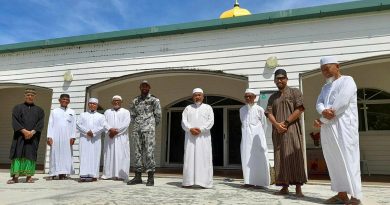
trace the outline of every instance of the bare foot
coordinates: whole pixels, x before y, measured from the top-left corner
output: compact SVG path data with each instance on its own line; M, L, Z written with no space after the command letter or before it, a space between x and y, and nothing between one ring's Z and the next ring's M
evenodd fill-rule
M296 197L300 198L304 197L304 194L302 192L301 186L298 186L297 184L296 189Z
M26 183L34 183L34 181L31 176L27 176L26 181Z

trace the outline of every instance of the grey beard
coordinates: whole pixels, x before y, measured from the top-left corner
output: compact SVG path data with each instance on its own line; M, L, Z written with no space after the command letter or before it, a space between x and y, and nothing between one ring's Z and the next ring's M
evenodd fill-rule
M333 76L331 77L330 77L326 79L326 83L332 83L335 79L335 77Z

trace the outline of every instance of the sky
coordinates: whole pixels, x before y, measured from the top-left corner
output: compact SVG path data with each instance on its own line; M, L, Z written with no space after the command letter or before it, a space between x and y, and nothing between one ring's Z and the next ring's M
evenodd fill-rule
M105 32L140 28L215 19L219 18L221 13L232 8L236 0L172 0L168 1L160 0L0 0L0 45L49 39ZM247 9L253 14L314 6L347 2L353 0L238 0L241 7Z

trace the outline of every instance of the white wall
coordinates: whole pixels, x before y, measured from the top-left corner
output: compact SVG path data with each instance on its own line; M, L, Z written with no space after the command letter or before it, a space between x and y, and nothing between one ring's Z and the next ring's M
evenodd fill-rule
M245 27L168 36L107 42L91 44L0 54L0 82L9 82L28 83L53 88L52 108L58 106L57 97L64 92L70 93L72 100L71 107L75 109L77 113L84 111L85 87L112 78L139 72L154 70L175 69L189 69L222 70L228 73L247 76L249 80L249 87L259 90L270 90L275 88L272 78L273 71L264 68L265 60L269 57L274 55L279 58L279 64L289 72L289 85L297 87L299 83L298 78L300 73L317 68L320 56L327 55L337 55L343 61L390 53L390 27L388 26L389 11L328 18ZM71 70L75 77L74 81L69 84L64 83L62 76L66 70Z

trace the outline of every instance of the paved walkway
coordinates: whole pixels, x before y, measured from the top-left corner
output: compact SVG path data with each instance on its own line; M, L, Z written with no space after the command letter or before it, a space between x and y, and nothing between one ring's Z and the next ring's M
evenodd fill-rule
M34 175L35 183L31 184L27 183L21 183L9 185L5 183L9 178L9 174L2 172L0 175L0 204L13 204L18 205L23 204L27 204L31 205L36 204L42 205L47 204L100 204L104 205L117 204L197 204L264 204L268 205L293 204L322 204L324 200L334 195L327 181L312 181L303 187L304 194L307 195L303 198L297 198L292 194L286 197L271 194L279 188L271 185L268 190L254 189L247 189L239 188L243 180L228 180L217 177L214 178L214 189L208 189L197 188L185 189L181 188L181 175L157 175L154 187L146 187L144 184L140 185L129 186L120 181L100 180L96 182L82 183L77 183L77 176L72 176L74 180L55 180L49 181L45 179L47 175L41 174ZM362 204L390 204L390 184L384 183L382 184L364 185L363 190L365 197Z

